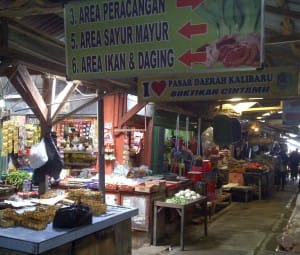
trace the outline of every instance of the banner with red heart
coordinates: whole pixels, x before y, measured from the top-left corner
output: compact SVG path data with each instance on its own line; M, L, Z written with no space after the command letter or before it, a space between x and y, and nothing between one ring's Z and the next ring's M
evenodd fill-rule
M162 80L163 81L154 81L151 83L151 87L154 92L155 92L157 96L161 96L165 90L166 88L166 81Z

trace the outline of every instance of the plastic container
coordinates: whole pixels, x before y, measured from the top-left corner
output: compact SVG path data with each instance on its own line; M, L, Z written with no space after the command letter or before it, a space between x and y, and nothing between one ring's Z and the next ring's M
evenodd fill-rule
M29 180L25 180L24 179L23 184L22 188L23 186L23 192L25 193L29 193L27 192L31 191L31 181Z
M196 183L202 180L203 180L203 172L197 171L190 171L189 173L188 171L187 177L192 180L193 183Z
M203 172L203 167L199 166L192 166L191 171L194 172Z
M202 166L204 172L208 172L211 171L211 164L210 160L204 160L203 159Z
M29 198L29 196L31 189L31 181L29 180L24 180L23 183L22 187L23 193L23 199L25 199Z

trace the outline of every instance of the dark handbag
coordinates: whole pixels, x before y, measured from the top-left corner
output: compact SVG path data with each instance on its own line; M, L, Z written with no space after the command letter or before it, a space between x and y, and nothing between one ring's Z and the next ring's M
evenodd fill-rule
M92 223L92 215L93 215L91 210L90 207L82 203L77 203L67 207L60 208L56 211L53 222L53 227L56 228L72 228L85 225L88 225Z

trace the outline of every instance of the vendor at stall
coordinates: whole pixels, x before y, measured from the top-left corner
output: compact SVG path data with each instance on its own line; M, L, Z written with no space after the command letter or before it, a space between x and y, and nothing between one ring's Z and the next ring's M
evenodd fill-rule
M175 145L172 149L171 152L171 171L180 175L181 176L185 176L188 171L190 171L192 159L193 159L193 154L190 149L189 149L184 145L183 140L179 140L178 142L178 146Z

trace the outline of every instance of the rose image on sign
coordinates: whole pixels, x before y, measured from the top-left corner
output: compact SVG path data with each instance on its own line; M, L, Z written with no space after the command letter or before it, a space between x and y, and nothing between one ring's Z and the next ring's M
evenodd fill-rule
M165 90L166 88L166 81L154 81L151 83L151 87L153 91L154 91L157 96L161 96Z

